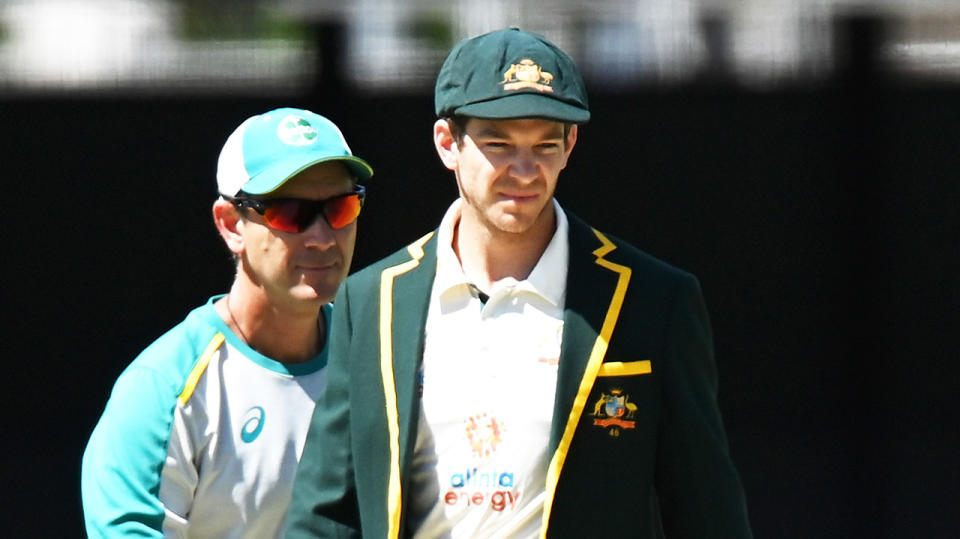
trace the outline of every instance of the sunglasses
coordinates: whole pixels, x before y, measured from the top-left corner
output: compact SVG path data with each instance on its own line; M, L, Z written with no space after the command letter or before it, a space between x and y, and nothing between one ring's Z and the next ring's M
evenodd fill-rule
M355 191L321 200L316 200L293 198L257 198L242 193L235 198L222 195L224 199L234 204L238 209L249 208L261 215L269 228L287 232L296 233L304 231L321 215L332 229L341 229L355 222L362 208L365 197L365 187L356 184Z

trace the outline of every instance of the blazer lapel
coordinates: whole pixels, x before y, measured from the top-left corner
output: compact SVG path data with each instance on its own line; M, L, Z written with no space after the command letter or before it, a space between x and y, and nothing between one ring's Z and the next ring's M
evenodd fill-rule
M550 444L553 455L547 471L547 494L544 511L542 535L546 533L558 481L572 440L616 324L631 275L631 269L604 259L617 248L610 240L575 216L568 212L570 254L566 290L564 325Z
M629 281L630 269L620 266L614 268L602 257L616 248L612 243L575 216L568 213L570 254L566 291L564 326L551 438L551 448L556 449L564 433L578 394L585 380L591 385L596 373L587 372L588 363L596 348L605 346L606 342L597 343L605 324L614 325L619 314L618 292L622 293ZM604 348L595 351L599 354L597 363L602 362Z
M436 264L436 247L435 234L430 233L407 247L410 258L396 265L385 268L380 275L380 317L379 321L381 378L383 383L390 451L390 476L388 480L388 537L397 538L403 527L401 517L406 501L406 490L401 487L406 477L416 438L419 414L419 365L424 336L424 330Z
M398 275L393 282L393 303L392 330L393 368L397 394L400 424L416 427L419 415L420 392L419 381L419 370L424 341L424 331L436 266L436 242L434 236L423 245L424 254L416 267L405 273ZM416 435L416 428L411 428L401 433L401 447L406 455L406 450L412 450Z

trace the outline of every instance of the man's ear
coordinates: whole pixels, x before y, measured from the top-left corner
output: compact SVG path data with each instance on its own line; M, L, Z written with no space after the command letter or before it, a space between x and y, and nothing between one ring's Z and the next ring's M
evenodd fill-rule
M242 254L245 245L242 233L243 222L236 207L231 203L223 199L219 199L212 205L212 212L214 221L217 229L229 250L236 255Z
M448 121L443 119L435 121L433 132L435 147L442 162L449 170L456 170L458 159L459 150L457 142L453 135Z
M569 158L578 139L578 125L575 124L571 126L564 145L564 152L563 163L561 169L566 167Z

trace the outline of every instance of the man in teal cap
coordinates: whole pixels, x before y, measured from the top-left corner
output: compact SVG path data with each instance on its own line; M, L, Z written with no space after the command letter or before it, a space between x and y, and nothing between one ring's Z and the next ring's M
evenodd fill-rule
M509 28L460 42L450 53L436 81L433 141L442 163L453 172L460 192L437 228L396 253L350 277L337 295L328 390L318 403L295 484L286 537L656 537L737 539L751 536L743 491L730 457L716 398L717 378L708 318L697 278L583 222L553 199L556 183L578 140L578 125L590 119L585 88L572 59L541 36Z
M281 108L248 118L229 136L220 155L217 172L219 198L212 205L213 222L236 262L236 275L228 294L214 296L148 347L120 375L83 455L81 489L88 537L162 537L259 538L279 536L288 509L295 469L302 451L313 407L326 385L331 301L350 268L356 235L356 221L364 199L364 189L357 182L373 176L369 164L353 156L339 129L327 119L308 110Z

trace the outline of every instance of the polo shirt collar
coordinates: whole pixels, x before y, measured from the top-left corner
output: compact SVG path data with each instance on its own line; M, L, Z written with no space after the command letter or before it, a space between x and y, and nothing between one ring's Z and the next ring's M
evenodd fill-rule
M557 223L555 232L542 255L526 280L518 282L510 276L493 283L493 290L486 291L494 298L502 291L508 292L512 289L526 291L540 296L555 306L562 306L565 298L566 277L569 261L569 246L567 241L569 226L567 217L557 201L553 199ZM444 215L438 230L437 241L437 270L434 286L435 292L443 297L456 290L468 290L472 285L463 272L462 267L452 247L454 228L460 219L463 201L459 198L453 202Z

